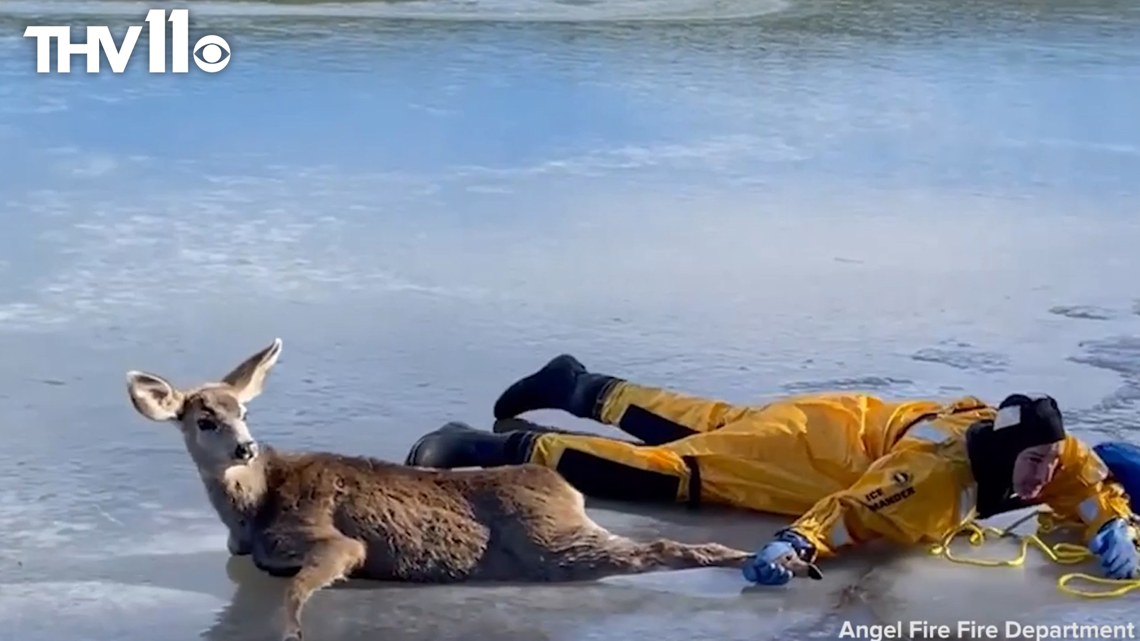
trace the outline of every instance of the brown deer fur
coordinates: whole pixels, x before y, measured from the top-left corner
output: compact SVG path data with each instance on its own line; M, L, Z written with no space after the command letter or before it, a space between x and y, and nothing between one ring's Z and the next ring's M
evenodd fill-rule
M147 419L177 423L215 510L229 531L228 550L234 555L250 555L258 568L277 576L291 576L284 604L284 639L302 639L301 608L314 592L344 578L430 583L469 581L581 581L617 574L711 566L738 566L750 555L715 543L692 545L666 540L645 543L614 535L592 521L585 512L583 495L549 468L527 465L480 470L436 470L410 467L372 458L320 452L287 453L257 446L247 429L245 404L261 393L267 375L279 358L283 342L277 338L270 346L252 355L220 381L181 391L159 376L138 371L127 373L128 392L135 409Z

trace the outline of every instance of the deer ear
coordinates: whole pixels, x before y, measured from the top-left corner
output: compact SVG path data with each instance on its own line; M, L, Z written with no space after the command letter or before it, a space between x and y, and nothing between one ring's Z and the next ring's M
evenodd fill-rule
M277 362L282 349L282 342L281 338L276 338L270 345L248 358L223 378L224 382L233 388L241 402L245 403L257 397L262 393L265 380L269 372Z
M127 385L129 397L136 410L145 417L154 421L163 421L174 420L181 412L184 402L184 395L178 391L168 382L159 376L139 371L128 371L127 376Z

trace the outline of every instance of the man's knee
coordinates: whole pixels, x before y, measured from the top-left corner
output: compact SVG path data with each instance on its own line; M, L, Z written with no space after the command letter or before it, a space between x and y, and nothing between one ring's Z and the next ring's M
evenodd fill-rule
M659 445L669 443L713 428L708 423L712 413L708 411L713 402L661 388L623 381L610 389L598 413L602 422L615 426L649 445Z
M622 414L618 422L618 427L623 431L649 445L660 445L677 441L699 432L648 410L638 405L629 405Z
M554 467L569 483L590 497L615 500L651 503L673 503L684 501L694 505L699 500L700 473L694 458L612 440L596 438L579 439L545 434L535 453L534 462Z
M615 461L588 452L567 448L562 454L555 469L572 485L587 496L605 499L640 502L661 503L673 503L677 501L684 480L680 475L649 470Z

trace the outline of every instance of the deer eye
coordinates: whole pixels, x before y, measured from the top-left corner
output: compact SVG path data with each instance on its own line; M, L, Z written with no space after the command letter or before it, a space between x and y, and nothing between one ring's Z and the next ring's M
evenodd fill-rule
M205 431L209 431L216 430L218 426L217 423L210 419L206 418L202 418L197 420L197 425L199 429Z

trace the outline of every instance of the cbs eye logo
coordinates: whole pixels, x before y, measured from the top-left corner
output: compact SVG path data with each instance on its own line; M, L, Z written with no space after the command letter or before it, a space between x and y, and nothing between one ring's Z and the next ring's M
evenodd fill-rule
M192 50L192 55L194 62L198 68L207 73L215 73L220 71L228 65L231 59L231 50L225 39L216 35L207 35L197 41Z

